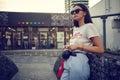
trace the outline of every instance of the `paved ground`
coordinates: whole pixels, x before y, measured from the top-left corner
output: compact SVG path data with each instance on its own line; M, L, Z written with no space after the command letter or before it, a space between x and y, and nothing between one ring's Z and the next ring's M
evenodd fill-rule
M12 80L57 80L53 72L53 66L56 59L56 57L40 56L27 56L23 55L25 56L21 55L6 55L9 57L15 62L19 69L19 72L14 76Z

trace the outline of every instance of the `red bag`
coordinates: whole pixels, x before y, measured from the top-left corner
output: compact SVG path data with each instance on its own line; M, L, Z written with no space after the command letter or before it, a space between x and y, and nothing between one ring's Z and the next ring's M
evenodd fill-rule
M57 59L54 65L53 70L58 80L60 80L61 77L64 70L64 59L62 58L62 54L60 54Z
M60 80L60 76L61 77L64 70L64 60L62 60L60 64L59 69L57 75L57 76Z
M61 77L64 70L64 61L68 59L70 55L71 56L76 56L76 54L71 54L73 53L68 50L64 50L66 51L63 51L63 53L59 55L54 65L53 70L58 80L60 80Z

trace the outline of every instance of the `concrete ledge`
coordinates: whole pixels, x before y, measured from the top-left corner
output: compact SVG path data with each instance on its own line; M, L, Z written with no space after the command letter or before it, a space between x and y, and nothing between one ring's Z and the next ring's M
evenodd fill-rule
M24 55L29 56L57 56L62 53L63 49L43 49L39 50L8 50L2 51L0 52L6 55L21 55L26 56Z

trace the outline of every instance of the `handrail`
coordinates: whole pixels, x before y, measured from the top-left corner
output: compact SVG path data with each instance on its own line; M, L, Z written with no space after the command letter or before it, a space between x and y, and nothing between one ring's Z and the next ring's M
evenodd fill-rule
M110 17L108 16L113 16L120 15L120 13L117 13L113 14L109 14L103 15L93 16L90 18L98 18L103 16Z
M120 15L120 13L117 13L113 14L109 14L103 15L93 16L90 18L101 18L103 22L103 42L105 50L106 48L106 21L107 17Z

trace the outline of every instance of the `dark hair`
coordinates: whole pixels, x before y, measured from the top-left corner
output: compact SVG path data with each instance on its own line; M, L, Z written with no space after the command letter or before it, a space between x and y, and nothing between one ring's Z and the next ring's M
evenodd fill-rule
M88 6L86 6L83 4L74 4L73 7L78 6L79 6L84 10L82 11L86 12L85 18L84 21L86 23L93 23L91 18L90 13L87 7ZM73 20L73 22L74 26L79 27L79 24L77 20Z

